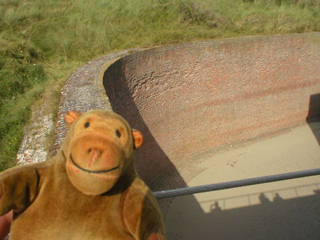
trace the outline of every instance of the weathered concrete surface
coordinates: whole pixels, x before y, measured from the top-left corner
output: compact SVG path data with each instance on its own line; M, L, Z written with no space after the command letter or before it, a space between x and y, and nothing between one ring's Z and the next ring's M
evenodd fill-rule
M110 104L102 85L101 76L101 72L108 64L113 62L120 57L141 49L131 49L111 54L99 58L89 62L85 65L75 71L70 77L61 91L61 98L58 116L58 120L55 127L53 120L55 116L40 114L44 111L41 106L36 115L43 116L41 121L33 120L31 125L25 129L25 135L17 155L17 160L18 164L24 164L40 162L46 160L56 153L65 136L67 129L63 119L64 115L70 110L87 111L91 109L100 109L111 110ZM55 129L55 142L52 150L43 143L48 142L49 133Z
M85 112L93 109L112 110L109 101L102 84L102 76L104 68L113 62L118 58L138 49L131 49L103 56L86 64L73 73L66 83L61 92L61 98L55 136L55 143L53 149L53 154L55 154L63 140L67 132L67 128L64 121L64 117L67 112L71 110L75 110Z

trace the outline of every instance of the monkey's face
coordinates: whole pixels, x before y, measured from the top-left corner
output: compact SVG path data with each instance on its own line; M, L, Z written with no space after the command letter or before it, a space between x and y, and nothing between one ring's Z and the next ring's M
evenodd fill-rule
M116 184L120 177L126 170L132 158L133 149L142 145L142 136L140 132L136 130L131 131L130 127L124 119L114 113L103 111L93 111L80 116L76 120L71 129L72 133L67 153L66 169L69 178L71 182L77 189L86 194L93 195L98 195L107 192ZM68 114L73 114L69 112Z

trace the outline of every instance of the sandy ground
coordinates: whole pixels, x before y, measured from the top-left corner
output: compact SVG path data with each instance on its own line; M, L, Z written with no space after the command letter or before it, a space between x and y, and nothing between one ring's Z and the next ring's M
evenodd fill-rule
M210 239L311 239L320 240L320 176L316 176L251 186L186 196L176 198L171 205L166 218L166 222L169 240L178 239L191 239L195 240ZM309 169L320 168L320 122L298 127L285 134L216 156L204 162L203 166L206 170L189 182L188 186L194 186L283 173Z

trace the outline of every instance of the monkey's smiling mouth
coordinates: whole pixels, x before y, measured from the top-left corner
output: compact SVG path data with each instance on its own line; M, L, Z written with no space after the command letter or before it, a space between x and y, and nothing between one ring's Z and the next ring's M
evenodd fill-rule
M91 173L97 174L110 172L119 168L119 166L117 166L113 168L106 170L97 171L93 171L83 168L80 166L73 160L72 155L73 154L70 154L70 158L72 162L75 166L81 170L86 172Z

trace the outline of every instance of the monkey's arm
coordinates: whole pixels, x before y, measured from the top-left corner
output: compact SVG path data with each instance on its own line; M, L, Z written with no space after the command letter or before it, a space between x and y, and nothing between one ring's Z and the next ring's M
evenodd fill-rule
M36 195L37 191L38 181L39 183L39 177L35 169L30 165L26 165L24 166L19 166L12 168L0 173L0 216L5 214L12 210L16 213L20 213L32 202Z
M165 230L164 223L160 209L156 200L149 188L143 184L139 183L137 188L133 187L126 194L125 201L123 205L123 217L125 226L128 232L137 240L165 240Z

